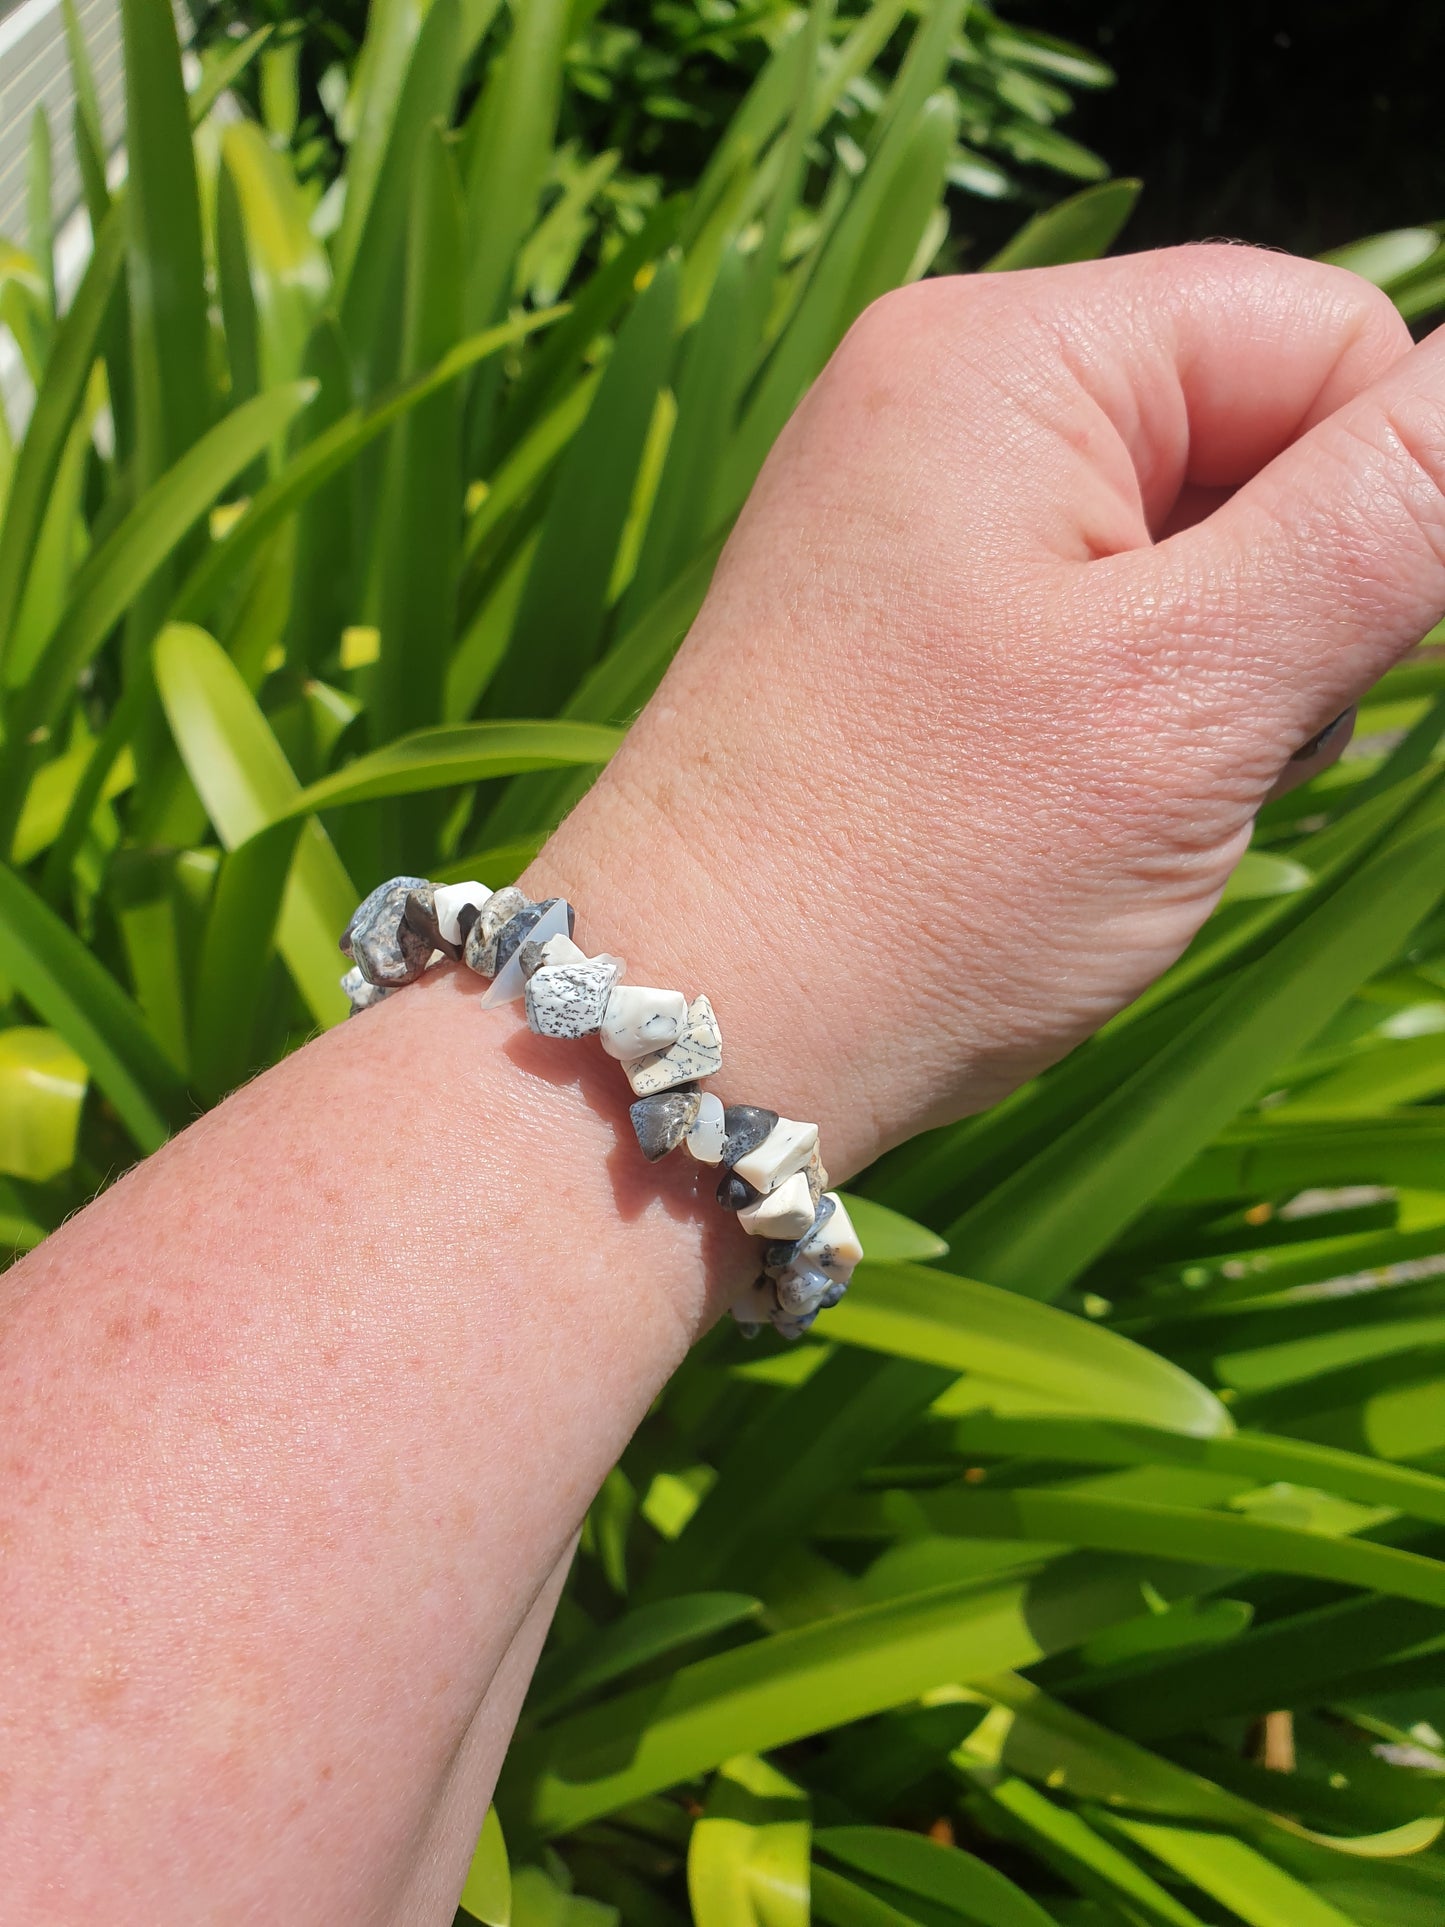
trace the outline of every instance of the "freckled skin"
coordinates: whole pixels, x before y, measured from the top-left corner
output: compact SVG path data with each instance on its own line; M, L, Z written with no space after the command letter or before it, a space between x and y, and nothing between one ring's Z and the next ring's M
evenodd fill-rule
M1173 961L1209 909L1289 758L1421 635L1445 607L1445 342L1413 348L1388 302L1342 271L1240 249L1192 249L1055 270L926 283L880 302L852 331L783 434L729 543L695 630L615 759L507 901L575 902L587 948L629 957L645 982L705 987L728 1042L720 1093L815 1121L840 1179L910 1133L987 1104L1070 1048ZM515 1007L483 1013L478 978L446 964L248 1085L55 1234L0 1287L0 1397L13 1475L0 1483L0 1880L6 1927L349 1921L416 1927L448 1922L583 1511L691 1340L758 1275L761 1250L712 1199L719 1174L686 1157L640 1158L626 1079L597 1046L532 1036ZM743 826L739 798L767 800Z

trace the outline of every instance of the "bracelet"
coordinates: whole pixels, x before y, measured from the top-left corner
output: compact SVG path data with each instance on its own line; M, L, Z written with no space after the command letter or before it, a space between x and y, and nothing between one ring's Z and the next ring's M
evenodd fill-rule
M451 958L491 981L483 1009L524 999L528 1026L539 1035L565 1040L597 1035L605 1052L621 1062L635 1096L629 1113L643 1154L652 1163L683 1145L698 1163L722 1167L716 1196L750 1235L766 1240L761 1273L731 1310L746 1337L769 1321L785 1338L796 1339L843 1296L863 1252L848 1213L820 1161L817 1125L787 1119L762 1106L725 1105L699 1082L721 1069L723 1039L708 997L623 983L624 960L604 954L590 958L573 940L576 913L564 899L531 900L515 886L493 891L474 881L443 885L403 875L378 886L359 905L339 942L352 966L340 980L355 1016L421 976L431 963Z

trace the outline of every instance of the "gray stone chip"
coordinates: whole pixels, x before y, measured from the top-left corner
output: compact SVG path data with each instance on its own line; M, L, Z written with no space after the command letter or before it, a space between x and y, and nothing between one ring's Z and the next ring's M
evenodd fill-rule
M339 943L343 954L352 959L368 983L378 987L396 987L418 979L427 966L434 945L404 921L408 898L415 896L428 914L434 914L434 889L431 883L420 877L402 876L390 879L372 891L354 913Z
M701 1091L694 1089L675 1089L642 1098L631 1104L630 1114L644 1157L650 1162L656 1162L682 1143L695 1122L701 1105Z
M507 923L520 911L533 906L526 894L512 885L494 893L483 906L466 937L463 956L465 964L478 974L493 978L496 973L494 938Z
M835 1199L825 1196L818 1201L813 1223L800 1239L788 1242L774 1242L768 1245L765 1252L765 1267L771 1271L780 1271L793 1264L804 1246L819 1232L832 1216L836 1208Z
M730 1167L764 1142L778 1122L779 1114L772 1110L750 1105L728 1106L724 1114L725 1137L722 1162Z
M358 966L353 965L340 979L340 986L350 1002L349 1016L354 1016L381 1003L393 994L393 990L372 985L365 977Z

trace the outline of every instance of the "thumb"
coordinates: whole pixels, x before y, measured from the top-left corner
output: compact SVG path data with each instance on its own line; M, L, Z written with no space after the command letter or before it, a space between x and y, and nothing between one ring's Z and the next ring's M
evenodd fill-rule
M1092 620L1127 632L1142 662L1166 665L1176 723L1217 741L1240 764L1241 754L1263 795L1297 749L1347 709L1439 619L1445 607L1445 334L1441 330L1272 460L1205 519L1151 547L1118 554L1088 566Z

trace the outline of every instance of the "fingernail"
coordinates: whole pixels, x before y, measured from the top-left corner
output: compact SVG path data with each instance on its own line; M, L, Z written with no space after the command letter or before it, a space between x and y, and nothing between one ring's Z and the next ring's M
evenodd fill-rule
M1356 705L1350 705L1292 754L1291 761L1303 762L1311 759L1322 751L1345 725L1353 719Z

